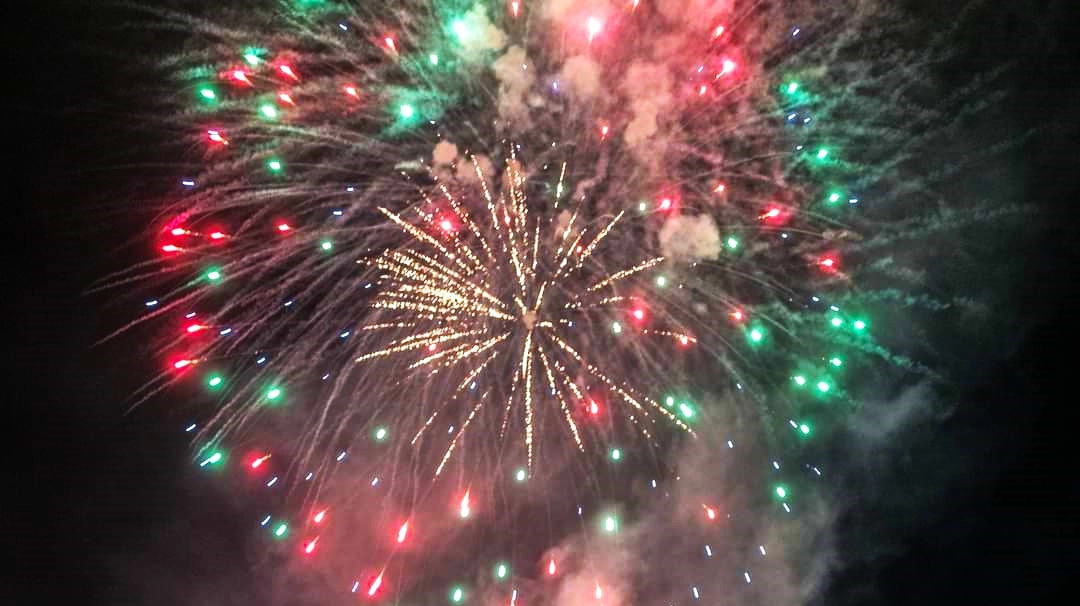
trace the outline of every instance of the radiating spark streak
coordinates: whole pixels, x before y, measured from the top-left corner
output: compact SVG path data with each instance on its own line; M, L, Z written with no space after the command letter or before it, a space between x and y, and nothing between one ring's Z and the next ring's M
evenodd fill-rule
M506 406L504 407L503 418L500 430L500 439L504 439L513 408L514 399L520 375L516 369L511 382L511 388L510 393L507 398Z
M455 391L454 398L466 388L492 361L498 357L499 351L494 351L489 354L486 360L469 371L465 378L460 383ZM422 436L431 425L443 408L439 408L432 412L432 413L421 427L415 434L410 443L415 446Z
M473 160L474 170L480 184L485 200L488 202L489 208L494 204L494 201L487 183L487 179L483 175L478 162L474 158ZM498 225L496 221L494 225Z
M562 258L558 265L558 268L553 279L561 279L564 275L564 270L569 264L573 254L579 247L580 243L587 233L587 229L583 229L576 234L572 242L564 249L561 244L557 252L556 259ZM571 232L571 227L577 216L576 212L572 217L564 233L564 240ZM573 269L578 267L576 264Z
M657 402L647 398L638 399L620 384L615 382L604 374L600 369L593 365L584 361L583 357L576 350L557 335L552 335L553 341L584 367L590 374L603 382L610 388L622 397L622 399L647 416L649 412L641 400L648 404L653 409L660 412L681 429L689 433L693 433L691 429L673 413L669 411Z
M511 333L507 332L479 344L464 343L453 348L423 358L415 362L408 367L411 369L428 364L443 357L453 355L455 363L483 352L497 345L509 337Z
M415 434L410 443L410 445L415 446L425 432L430 427L441 411L443 409L437 409L431 413L431 414L425 422Z
M494 351L489 354L488 358L471 370L469 372L461 382L456 391L459 392L463 390L473 382L479 374L483 372L488 365L498 356L500 352Z
M554 394L560 405L560 410L563 414L575 443L580 451L584 452L584 446L581 439L576 422L574 421L570 410L563 395L556 384L555 377L543 348L538 348L538 353L541 363L544 368L549 387Z
M415 251L409 253L391 252L379 258L376 262L378 267L386 271L397 273L418 282L422 282L426 279L433 279L448 285L459 286L497 306L504 306L503 302L490 293L486 284L472 284L466 277L454 271L432 258ZM469 274L477 275L477 270Z
M440 475L445 466L451 458L457 443L466 432L470 424L477 413L483 406L487 395L486 391L479 399L476 405L472 409L448 447L434 473L436 477Z
M552 257L552 261L557 263L560 271L557 271L553 279L557 279L559 274L566 263L564 256L564 250L573 250L582 234L580 233L568 249L566 249L567 240L571 234L578 216L576 209L570 216L561 232L559 239L559 244ZM558 261L562 258L562 262Z
M607 236L622 217L626 211L620 211L610 222L605 225L597 235L583 251L578 260L577 267L580 267L589 258L599 245Z
M535 226L534 230L533 247L532 253L531 272L534 276L536 274L537 266L539 259L539 245L541 237L540 232L540 225L538 221Z
M534 426L532 396L532 346L534 333L530 331L527 335L524 343L521 363L523 367L525 393L524 397L525 415L525 443L527 451L527 466L531 472L533 460L533 438Z
M457 265L461 269L467 272L475 268L471 268L460 259L460 257L451 252L440 242L428 234L409 223L405 221L395 213L384 208L380 207L379 211L396 224L407 233L411 236L420 241L428 244L436 248Z
M527 277L523 268L519 250L520 246L517 240L517 230L506 230L506 236L509 241L508 247L515 274L519 288L519 296L525 297L527 293L527 287L526 285Z
M494 253L491 248L487 238L485 238L480 226L477 222L471 220L467 212L459 203L455 197L451 195L444 185L440 185L440 187L449 201L453 209L461 222L470 232L474 237L473 241L478 243L484 252L487 263L495 263L497 260ZM471 249L455 240L455 244L462 249L473 258ZM481 268L485 265L476 259L477 268Z
M416 350L428 347L433 343L440 343L460 337L461 333L452 332L448 329L439 328L427 332L408 336L392 342L388 347L365 354L356 358L354 362L361 362L378 357L382 357L397 353Z
M641 331L643 335L663 336L670 337L684 345L693 344L698 342L697 338L685 333L662 330L654 330L646 329Z
M567 163L563 161L561 168L556 190L554 206L557 210L561 201L563 192L565 173L566 173Z
M629 297L621 296L608 296L594 301L590 301L587 303L580 301L566 303L564 307L566 309L588 309L606 307L615 303L619 303L630 299Z
M634 267L622 270L607 277L586 289L587 292L593 292L613 283L649 269L664 261L664 257L657 257L641 263Z
M544 298L549 282L545 282L541 283L535 300L530 310L535 316L542 306L544 301Z

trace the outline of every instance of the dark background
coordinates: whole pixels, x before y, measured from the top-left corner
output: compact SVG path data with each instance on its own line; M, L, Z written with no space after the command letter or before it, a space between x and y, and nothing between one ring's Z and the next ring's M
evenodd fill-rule
M138 333L98 348L95 341L139 310L130 303L114 304L115 293L86 294L93 282L147 254L134 239L149 216L130 210L175 180L177 172L149 118L137 109L148 85L130 78L131 69L174 41L123 27L95 3L40 2L5 11L5 86L4 223L9 251L3 271L10 300L6 403L7 454L0 520L11 582L0 583L0 604L241 604L258 593L248 572L240 514L192 474L182 416L165 402L126 414L128 396L157 366L140 353ZM966 279L984 282L1005 322L978 343L955 343L970 359L959 375L954 413L908 435L842 479L854 499L842 522L839 546L853 555L833 576L823 602L862 604L1038 603L1067 590L1068 575L1079 560L1076 438L1080 433L1076 384L1080 375L1073 284L1077 276L1076 209L1080 167L1080 100L1074 56L1080 55L1067 2L1003 2L986 10L987 19L956 42L963 59L957 68L978 70L1012 60L1015 66L998 86L1007 93L1003 108L972 128L990 134L1036 131L1021 144L968 174L974 193L994 203L1031 203L1040 209L999 229L979 233L986 272ZM929 20L948 16L927 6L917 7ZM864 549L867 541L879 541L880 549Z

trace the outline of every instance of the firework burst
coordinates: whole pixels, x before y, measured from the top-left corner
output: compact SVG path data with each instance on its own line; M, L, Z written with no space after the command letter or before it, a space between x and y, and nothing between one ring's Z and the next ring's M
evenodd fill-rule
M690 429L679 417L623 378L629 363L611 354L611 360L592 362L586 357L601 351L586 334L621 314L643 324L645 307L635 297L619 294L618 286L657 266L664 258L652 257L633 265L612 268L598 262L595 253L623 217L621 213L592 228L582 224L580 208L562 211L557 197L548 212L530 211L523 174L512 166L503 176L508 186L496 196L482 183L484 207L476 218L444 188L451 213L443 218L428 216L440 234L434 235L384 209L380 210L411 237L410 246L382 253L372 263L380 272L381 289L371 307L392 316L385 322L379 312L360 330L391 334L382 338L387 345L356 358L357 364L405 354L410 362L385 372L360 369L363 377L389 376L404 381L415 371L448 385L437 390L450 398L419 406L433 409L410 442L415 444L447 406L486 382L506 389L500 377L510 376L507 395L486 390L477 398L465 398L466 418L456 420L460 427L435 471L438 476L457 444L471 424L490 425L488 408L501 409L498 434L502 439L513 422L523 427L527 466L532 468L538 405L553 401L575 445L584 451L576 413L598 414L599 405L588 397L591 389L580 377L604 389L628 410L623 415L648 439L650 432L643 424L661 416L684 430ZM693 340L689 334L645 329L641 332L688 344Z
M811 3L556 1L544 2L290 2L212 20L155 10L153 19L188 33L192 46L169 62L197 104L170 114L198 134L205 161L183 183L182 201L162 218L156 244L165 257L121 275L110 286L149 280L158 288L144 320L176 318L179 324L164 345L171 368L143 394L201 375L220 404L202 423L186 426L198 436L200 466L225 465L227 446L257 450L243 462L270 488L311 484L282 498L292 512L311 510L302 556L348 551L345 536L394 536L393 546L371 555L369 581L352 580L352 592L405 591L407 583L386 571L437 524L416 520L450 498L461 520L485 507L490 528L505 529L511 516L494 511L502 471L516 484L534 480L546 487L530 497L498 497L562 507L609 498L599 481L557 494L571 468L596 475L601 456L617 464L638 450L649 454L651 473L680 477L671 453L709 419L709 456L735 445L714 435L737 426L772 452L793 453L856 404L844 377L882 364L920 369L874 341L868 313L892 292L861 289L859 279L898 275L897 267L866 262L897 238L885 229L863 240L862 190L887 200L924 191L927 182L907 179L900 142L913 147L929 140L896 132L941 132L942 116L905 98L934 53L879 49L886 28L904 29L895 12L877 3L852 0L828 8ZM766 486L775 506L790 514L792 485L821 472L806 462L800 476ZM597 601L629 592L576 578ZM703 495L688 510L720 520L713 495ZM575 570L531 550L549 577ZM261 523L284 541L289 527L266 516ZM603 513L600 532L618 531L618 515ZM565 527L547 530L544 549L566 537ZM340 575L361 574L343 554ZM884 56L879 66L850 56Z

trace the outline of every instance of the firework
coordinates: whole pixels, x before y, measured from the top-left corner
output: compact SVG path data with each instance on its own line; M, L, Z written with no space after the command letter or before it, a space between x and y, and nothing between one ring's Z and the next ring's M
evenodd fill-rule
M381 253L373 262L382 280L371 307L374 312L360 330L394 335L374 338L384 346L356 357L361 377L391 377L405 383L417 371L439 384L433 390L449 397L416 405L427 417L410 442L414 446L453 401L463 398L467 415L450 417L459 428L434 472L438 475L473 422L503 439L511 423L522 426L527 468L533 467L538 410L544 400L555 404L575 445L584 451L578 415L583 408L593 417L600 412L594 399L587 397L591 384L605 391L627 408L621 416L636 425L645 439L652 434L641 424L658 416L687 431L689 427L673 412L621 378L630 363L616 355L596 355L600 350L590 334L592 326L604 326L623 315L643 324L645 305L615 288L656 267L664 260L656 256L629 266L610 268L598 260L605 238L616 228L622 213L590 229L580 221L581 209L561 210L557 198L546 213L534 213L522 188L526 178L513 166L503 174L508 186L497 198L486 186L480 188L485 206L475 219L462 203L448 194L449 217L428 216L445 241L383 209L384 214L411 237L411 244ZM641 333L688 345L693 338L686 333L640 328ZM379 372L363 364L387 357L405 357L407 362ZM464 397L481 385L479 397ZM617 368L616 380L605 367ZM622 248L619 256L633 253Z
M423 557L446 551L465 531L431 521L435 510L454 510L461 525L481 511L485 527L502 529L529 502L578 510L588 501L600 534L619 534L620 514L598 506L619 492L608 466L679 477L672 455L708 422L708 453L732 450L733 439L716 439L717 427L751 424L763 451L793 453L854 404L843 377L878 360L913 366L875 343L856 270L876 244L860 238L861 190L890 185L899 175L884 148L898 137L889 122L902 112L881 92L919 79L920 64L891 55L880 70L837 57L843 47L870 49L859 33L890 13L860 1L826 9L801 3L561 1L544 2L291 2L211 20L167 12L153 17L190 33L191 48L172 60L191 99L174 115L197 132L205 163L197 175L182 177L182 198L159 227L160 260L119 280L150 279L158 288L145 317L182 322L165 346L171 369L147 391L200 377L220 405L187 431L196 433L201 467L226 466L225 449L258 446L245 465L269 489L291 487L285 509L310 518L296 540L303 557L335 561L335 584L373 597L433 590ZM569 533L550 526L524 566L538 578L568 578L561 588L608 603L624 602L633 588L570 574L590 567L545 551ZM797 476L763 483L777 511L790 512L795 493L821 470L807 463ZM695 495L690 515L716 525L724 518L718 495ZM370 537L366 564L349 555L344 535ZM288 541L288 522L259 516L277 540ZM525 600L558 602L563 594L533 590ZM507 497L504 482L544 486ZM449 601L462 603L470 593L454 584ZM828 95L858 83L867 94ZM511 564L498 559L498 581L510 576ZM520 583L501 596L515 603Z

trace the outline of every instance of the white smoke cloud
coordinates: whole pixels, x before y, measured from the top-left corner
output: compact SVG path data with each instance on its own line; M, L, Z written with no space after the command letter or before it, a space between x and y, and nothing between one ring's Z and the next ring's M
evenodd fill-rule
M543 14L550 19L561 20L571 17L588 14L594 14L601 15L606 14L613 4L611 0L548 0L543 6Z
M717 19L722 16L731 14L734 2L730 0L657 0L655 5L659 12L668 20L677 23L694 30L701 31L713 27Z
M596 606L600 603L604 606L631 606L628 583L633 577L634 560L639 556L631 550L618 548L598 549L584 548L585 557L580 568L565 577L559 585L555 598L555 606ZM593 537L603 542L603 537Z
M459 42L458 52L466 61L475 62L482 60L488 52L500 50L506 46L507 37L505 33L499 29L488 19L486 9L482 4L476 4L459 19L453 22L451 26Z
M597 96L601 89L600 77L601 73L600 65L590 58L583 55L577 55L566 60L559 74L559 87L571 95L584 99L590 99Z
M512 122L520 129L528 128L531 123L529 116L530 105L528 101L529 92L536 80L535 69L528 63L525 50L517 45L510 47L492 66L494 73L500 84L499 88L498 107L499 114L502 119Z
M637 147L653 138L658 132L660 114L670 107L673 101L671 93L672 78L666 66L649 63L636 62L630 66L625 75L621 87L629 102L633 117L624 130L623 139L630 147Z
M480 154L467 157L461 153L457 145L444 139L435 145L432 154L433 172L437 178L444 180L455 179L464 183L478 182L477 168L478 166L484 178L490 179L496 174L494 165L488 156Z
M435 147L432 154L433 164L437 166L443 166L452 164L458 157L459 153L458 148L453 142L443 140L439 142Z
M859 413L850 420L851 429L859 438L859 443L875 448L893 441L897 433L907 430L914 424L943 421L955 412L954 407L945 405L935 396L931 383L923 382L909 388L887 403L879 402L868 402L861 407Z
M710 410L726 410L731 418L699 418L697 437L680 445L670 460L681 462L676 477L660 478L655 487L641 486L644 493L638 501L648 505L631 520L618 513L623 527L615 534L603 534L596 523L550 550L539 563L542 567L550 556L560 563L551 602L555 606L635 606L678 603L739 604L758 606L804 603L819 590L833 558L829 537L834 517L825 502L810 495L799 495L797 515L771 515L762 512L756 482L746 470L769 465L757 439L739 434L738 406L730 402L706 407ZM717 515L709 521L702 506L707 503ZM608 510L586 512L586 518L603 516ZM807 552L823 566L806 565Z
M716 259L721 251L721 238L718 226L710 215L703 214L694 216L688 215L674 216L665 222L659 231L659 242L662 252L666 257L679 260Z
M939 488L949 485L955 474L970 473L970 467L956 462L955 449L947 452L950 463L936 464L942 455L931 455L924 460L927 470L911 470L909 435L925 435L950 417L952 407L943 405L929 384L920 384L851 418L844 433L849 449L835 458L812 463L823 465L824 478L817 467L780 459L782 478L805 474L811 484L792 483L798 492L789 499L790 511L762 506L760 477L755 469L772 469L773 455L752 428L747 435L738 428L754 426L743 417L749 412L734 402L709 402L712 396L702 395L696 435L662 457L679 463L673 477L660 477L656 485L644 484L635 502L644 507L631 518L620 513L621 529L615 535L601 533L597 522L608 509L585 510L586 528L547 551L537 565L544 567L549 558L558 562L558 574L547 582L548 598L536 601L559 606L633 606L679 604L740 604L746 606L818 604L830 578L847 566L877 563L894 549L895 528L924 523L941 498ZM880 522L866 522L854 547L840 524L852 507L863 507L839 486L850 482L856 477L861 499L873 503L873 511L885 511ZM915 484L922 494L905 493L902 499L896 498L898 482L931 480L930 484ZM710 520L704 515L706 505L717 514ZM872 578L861 591L875 591ZM853 459L859 462L844 470L842 464ZM819 478L824 484L810 488Z

